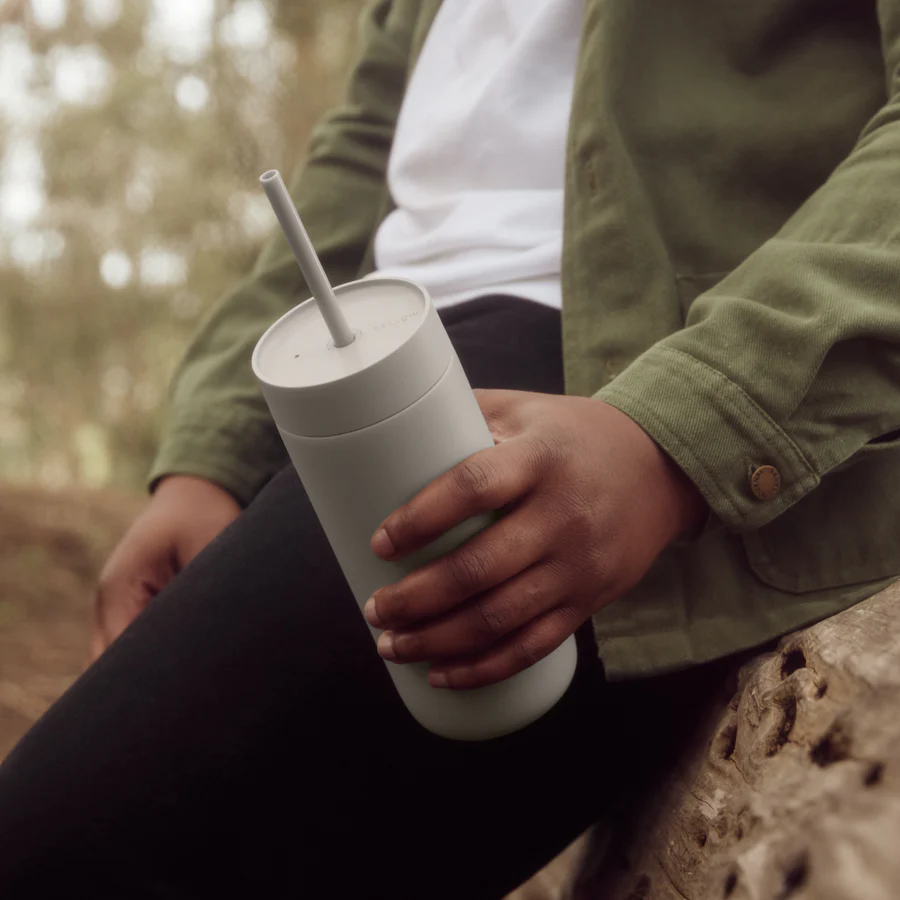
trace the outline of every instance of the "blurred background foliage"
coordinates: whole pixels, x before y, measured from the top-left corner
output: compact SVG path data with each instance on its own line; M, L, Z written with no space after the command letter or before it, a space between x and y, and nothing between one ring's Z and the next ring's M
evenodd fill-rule
M337 99L355 43L355 23L362 0L0 0L0 479L56 488L68 485L140 489L150 462L171 371L203 311L248 270L273 220L257 184L259 173L272 166L289 172L302 157L314 120Z

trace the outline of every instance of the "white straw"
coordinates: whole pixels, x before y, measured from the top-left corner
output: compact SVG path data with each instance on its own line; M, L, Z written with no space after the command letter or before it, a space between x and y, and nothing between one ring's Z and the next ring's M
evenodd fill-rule
M281 226L305 279L332 336L336 347L343 347L352 343L355 337L339 307L329 281L281 176L277 170L270 170L261 176L260 181Z

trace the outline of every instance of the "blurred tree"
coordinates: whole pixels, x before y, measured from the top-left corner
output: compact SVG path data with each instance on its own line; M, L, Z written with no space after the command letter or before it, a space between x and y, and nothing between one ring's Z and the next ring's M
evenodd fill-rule
M0 183L0 477L53 485L69 483L140 488L152 453L167 382L184 344L206 307L247 271L272 220L256 181L260 172L274 166L289 172L302 156L312 123L337 98L355 34L354 25L362 0L189 0L8 0L0 5L0 147L4 161ZM22 83L18 96L12 89L14 76Z

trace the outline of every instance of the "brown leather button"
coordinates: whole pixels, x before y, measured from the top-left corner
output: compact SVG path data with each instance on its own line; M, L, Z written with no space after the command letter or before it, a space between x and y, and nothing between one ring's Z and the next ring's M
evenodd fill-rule
M776 498L781 491L782 480L780 472L774 467L770 465L766 465L757 468L753 471L750 477L751 488L754 496L760 500L767 501Z

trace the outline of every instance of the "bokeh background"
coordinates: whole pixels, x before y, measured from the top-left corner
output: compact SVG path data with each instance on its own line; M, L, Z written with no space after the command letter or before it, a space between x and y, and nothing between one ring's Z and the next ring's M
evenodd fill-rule
M274 165L288 172L302 159L312 125L339 95L356 43L356 21L362 0L0 0L0 759L79 673L85 663L94 586L103 561L144 502L144 482L164 409L168 379L190 335L209 306L250 267L264 236L275 223L258 183L259 174Z
M250 267L261 240L274 221L256 181L271 166L291 170L304 153L311 125L338 95L353 50L360 0L0 0L0 479L46 487L140 489L152 455L168 379L190 333L211 303Z

